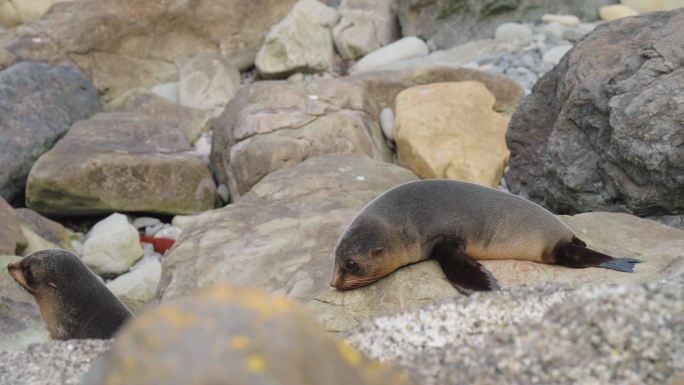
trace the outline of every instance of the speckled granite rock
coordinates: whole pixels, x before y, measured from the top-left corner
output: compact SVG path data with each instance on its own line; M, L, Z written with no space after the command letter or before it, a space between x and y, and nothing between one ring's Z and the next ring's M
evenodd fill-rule
M535 288L523 287L499 293L487 293L453 299L440 304L372 320L347 335L349 342L371 357L394 363L425 385L474 384L478 385L507 384L614 384L618 385L641 384L665 384L671 378L684 372L684 294L681 289L684 279L680 276L666 282L638 285L588 286L575 290L549 284Z

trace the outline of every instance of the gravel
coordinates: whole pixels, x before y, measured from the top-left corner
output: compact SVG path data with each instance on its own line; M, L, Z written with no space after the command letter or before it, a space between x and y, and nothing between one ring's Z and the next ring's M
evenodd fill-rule
M456 298L448 302L369 321L348 335L349 342L373 358L395 363L422 384L584 384L664 384L672 375L684 373L684 279L680 278L671 281L646 285L586 286L575 290L549 285L533 288L524 287L493 294L477 294L467 298Z

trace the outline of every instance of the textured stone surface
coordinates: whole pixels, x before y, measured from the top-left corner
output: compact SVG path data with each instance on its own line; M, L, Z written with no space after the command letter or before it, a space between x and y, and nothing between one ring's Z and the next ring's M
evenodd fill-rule
M94 361L109 349L112 341L106 340L72 340L68 341L56 341L37 344L20 351L0 351L0 385L52 385L56 384L65 385L77 385L81 383L81 379Z
M229 61L218 54L203 54L192 58L183 64L180 70L179 91L179 98L182 105L193 108L212 111L216 109L222 110L239 89L240 85L240 71Z
M370 356L396 364L414 376L417 382L425 385L476 384L598 384L677 384L667 380L684 373L684 324L680 321L684 315L684 292L680 289L684 280L680 277L664 283L652 283L648 285L600 285L572 290L552 285L456 298L443 303L373 320L348 335L349 342Z
M18 64L0 72L0 196L11 201L22 195L30 168L39 156L48 150L64 134L75 121L87 118L100 110L97 92L88 79L78 70L69 66L52 66L44 64L26 62Z
M502 287L511 288L523 285L533 286L548 283L564 284L574 286L604 283L637 283L652 282L684 273L684 231L625 214L607 213L587 213L569 217L560 217L577 235L595 249L616 256L637 258L646 262L638 264L633 275L599 268L574 269L531 262L506 260L498 261L482 261L483 265L489 269ZM433 261L427 261L398 270L389 276L369 286L345 292L329 289L307 305L328 331L344 331L357 326L361 320L367 319L379 314L386 314L410 307L460 295L447 281L438 264Z
M332 153L343 153L364 154L383 161L391 160L390 152L384 142L378 121L379 111L373 101L368 98L364 88L342 80L324 79L296 83L284 81L258 82L241 90L231 102L224 113L214 121L211 161L219 181L229 187L232 199L237 200L265 176L274 171L295 165L311 157Z
M300 0L295 5L290 13L278 24L270 30L256 58L256 66L260 73L267 77L286 77L293 73L301 72L306 73L327 71L332 65L334 54L332 35L331 30L340 18L336 9L327 6L316 0Z
M575 46L554 69L540 80L512 118L507 135L511 158L506 180L513 192L530 198L559 213L569 213L597 210L630 212L640 216L677 215L684 213L684 96L684 47L681 43L684 39L684 9L616 20L598 27Z
M196 109L183 106L169 101L149 91L138 89L126 94L109 104L108 108L115 111L134 113L141 113L162 123L175 125L185 133L187 138L190 143L194 143L202 133L208 131L211 121L211 112Z
M95 367L84 379L84 385L114 385L123 383L132 385L157 384L223 384L240 385L263 384L302 385L383 384L408 384L399 373L384 365L369 360L344 343L329 336L298 305L281 297L269 296L254 290L233 288L227 285L220 285L183 299L162 305L143 314L123 328L101 365Z
M453 83L435 83L406 89L397 96L395 104L396 118L396 127L395 132L398 160L400 164L412 170L422 178L439 178L456 179L493 187L499 184L509 153L505 143L505 136L508 120L506 116L493 110L496 99L481 82L455 82Z
M28 242L22 232L14 210L1 196L0 199L0 222L3 226L0 226L0 255L6 254L13 255L22 252L27 247Z
M396 12L396 0L345 0L340 4L339 11L342 18L333 30L335 46L342 57L346 59L356 59L396 40L401 37Z
M119 112L99 114L88 120L76 123L66 136L36 162L29 176L26 194L27 206L39 212L68 215L133 211L175 214L200 212L214 207L215 197L215 186L209 171L199 158L192 153L186 136L177 126L160 122L145 115Z
M89 232L84 243L82 260L96 273L102 275L117 275L127 271L135 262L143 256L143 249L140 243L138 232L129 222L125 215L114 213L96 224Z
M178 79L177 62L198 53L217 53L229 59L241 69L251 65L267 30L287 14L295 0L201 0L160 1L156 0L78 0L54 6L41 20L20 27L0 37L0 69L23 59L55 63L67 60L77 64L93 81L98 90L104 93L104 99L109 100L127 89L146 87Z
M483 0L434 0L430 1L416 0L398 0L398 13L403 35L408 36L417 36L426 40L431 47L441 49L448 48L473 40L493 37L495 29L500 25L506 22L534 22L547 13L560 13L576 15L583 20L596 20L598 16L597 12L600 6L613 3L613 0L592 0L588 1L578 0Z
M339 235L361 207L377 195L398 184L415 179L410 171L394 165L375 161L360 155L329 155L310 159L294 167L277 171L264 178L236 203L221 209L210 211L194 217L191 224L187 225L174 249L163 260L163 271L158 296L164 301L191 293L200 288L224 281L239 286L249 286L284 295L303 302L309 301L329 286L333 262L332 251Z

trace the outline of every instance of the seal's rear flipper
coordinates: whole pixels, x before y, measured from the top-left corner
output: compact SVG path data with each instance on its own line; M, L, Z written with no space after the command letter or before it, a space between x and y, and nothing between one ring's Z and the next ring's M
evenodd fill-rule
M556 256L556 263L567 266L576 268L593 267L600 267L619 271L632 273L635 264L644 262L640 260L631 258L617 258L592 250L581 244L567 244L557 249Z
M458 290L464 294L468 295L475 291L484 291L499 290L500 288L496 280L486 268L469 256L464 253L456 241L445 241L437 244L433 250L432 257L437 260L450 283Z

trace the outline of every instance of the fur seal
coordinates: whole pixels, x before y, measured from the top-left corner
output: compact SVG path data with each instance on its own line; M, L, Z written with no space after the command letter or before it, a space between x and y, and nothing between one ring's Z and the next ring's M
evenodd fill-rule
M642 261L628 258L616 258L590 249L560 220L541 206L512 194L483 186L452 180L420 180L406 183L390 189L366 205L354 218L339 239L334 251L335 262L331 286L340 290L354 289L372 283L401 267L431 258L436 258L446 276L453 286L465 293L498 289L498 284L489 271L476 261L510 259L562 265L575 268L600 267L632 273L634 264Z
M18 284L33 296L39 307L41 317L45 322L51 337L58 340L77 339L110 339L125 321L133 317L128 308L115 297L104 284L76 255L64 250L55 249L36 252L15 263L7 265L9 273Z

